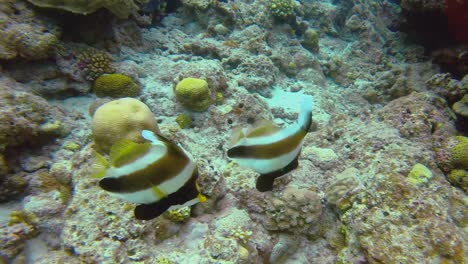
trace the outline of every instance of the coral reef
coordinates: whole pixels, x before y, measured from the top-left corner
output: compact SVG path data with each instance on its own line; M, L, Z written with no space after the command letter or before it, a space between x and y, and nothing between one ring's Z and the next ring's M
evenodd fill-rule
M2 1L0 8L0 30L1 34L0 39L0 59L9 60L19 57L29 60L35 60L46 59L52 57L59 42L61 35L60 29L54 20L47 17L36 12L32 9L28 7L27 3L20 1L8 1Z
M305 234L309 236L317 236L320 232L320 222L322 211L322 207L320 199L317 193L306 189L300 189L292 187L288 187L280 193L276 193L270 198L267 206L266 207L266 218L263 224L267 230L282 231Z
M468 77L463 76L466 55L461 47L430 55L446 63L440 70L428 60L431 52L414 43L415 32L401 32L415 14L441 13L441 1L280 1L252 0L114 1L66 1L36 0L42 3L66 4L77 13L95 12L85 16L35 6L24 1L6 1L1 5L0 26L4 33L15 27L39 44L41 36L53 35L61 43L44 42L43 54L22 56L7 40L0 40L0 53L5 49L8 58L1 63L0 166L0 260L9 263L217 263L466 263L467 194L466 136L462 120ZM94 150L107 154L112 144L124 137L139 142L142 128L158 132L184 147L196 159L199 172L198 185L209 200L189 207L169 211L150 221L136 220L133 213L135 205L115 198L99 188L97 179L91 177ZM269 119L282 128L297 121L299 101L303 94L314 96L313 127L305 137L297 168L277 179L271 192L260 193L254 188L258 173L228 162L225 152L233 129ZM198 103L203 112L187 111L177 96L177 85L192 77L202 84L201 100L192 98L194 90L186 89L189 104ZM91 86L100 95L99 85L113 88L101 95L116 96L122 89L112 83L116 77L135 89L120 96L139 96L114 100L89 94ZM432 31L438 20L430 20L424 31ZM452 74L440 73L451 67L457 68Z
M380 113L383 119L399 130L401 135L407 138L413 138L422 140L426 139L427 140L431 139L435 131L441 129L445 126L449 126L448 121L450 118L450 113L447 108L446 103L442 98L425 93L415 93L402 97L387 104Z
M453 104L452 108L455 113L463 117L467 118L468 116L468 93L467 95L463 95L465 96L459 101L454 104Z
M138 8L133 0L110 0L112 1L104 0L93 1L85 0L27 0L35 5L42 7L62 9L71 12L85 15L96 11L101 8L106 8L119 18L127 18L131 13L135 12Z
M304 39L301 43L303 47L312 52L316 52L315 53L319 52L319 35L317 31L313 29L309 29L305 31L304 35Z
M447 99L450 104L454 103L462 98L464 94L468 92L468 77L464 77L462 80L458 80L452 77L452 75L448 73L442 74L435 74L425 82L428 87L436 93L442 97Z
M436 156L439 167L445 172L449 172L453 169L467 169L467 142L468 142L467 137L457 136L453 136L444 139L439 142L436 147Z
M129 77L125 75L119 74L107 74L99 76L94 83L93 89L95 93L98 97L107 97L105 96L117 98L122 97L132 97L137 96L140 91L139 86Z
M121 139L128 139L137 142L143 142L144 140L141 136L141 130L149 130L155 132L159 131L157 123L150 109L143 103L137 99L129 98L123 98L105 103L96 110L93 116L92 125L92 134L97 149L104 153L108 153L112 145Z
M345 211L353 206L354 202L358 200L359 196L363 191L364 189L358 178L359 174L359 170L355 168L349 168L344 171L336 175L334 179L330 184L325 190L325 195L329 203L335 205L341 210Z
M57 108L50 105L45 99L27 92L25 87L18 83L5 77L0 79L0 100L2 114L0 116L1 123L0 132L0 152L4 152L7 148L17 147L26 145L30 146L39 145L45 141L49 141L54 138L65 136L69 132L67 126L64 122L65 117L65 113Z
M212 102L210 89L208 88L208 84L205 80L194 78L185 78L177 84L174 90L178 102L188 109L193 111L202 112L208 109Z
M38 235L37 218L33 214L29 214L23 211L13 211L10 215L9 220L7 225L0 225L1 241L0 252L0 256L5 257L11 259L16 256L24 249L26 240L30 239Z

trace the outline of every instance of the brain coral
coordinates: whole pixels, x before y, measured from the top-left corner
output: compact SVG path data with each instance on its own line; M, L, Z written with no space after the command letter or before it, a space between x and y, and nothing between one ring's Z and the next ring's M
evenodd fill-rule
M107 153L112 145L120 139L128 139L137 142L143 142L141 135L141 130L149 130L158 133L159 131L157 123L150 109L143 103L137 99L129 98L121 98L123 99L114 100L104 104L95 111L92 122L92 131L97 150Z
M35 5L42 7L54 8L61 9L75 13L82 14L87 14L92 13L101 8L106 8L118 17L121 18L127 18L130 14L138 9L137 5L135 4L133 0L27 0ZM139 2L145 2L144 0Z

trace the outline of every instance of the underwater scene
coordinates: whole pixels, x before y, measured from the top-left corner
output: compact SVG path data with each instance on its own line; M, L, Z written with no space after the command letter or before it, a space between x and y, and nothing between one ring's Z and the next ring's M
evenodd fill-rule
M189 264L463 264L468 262L468 0L21 0L0 0L0 264L111 264L116 263Z

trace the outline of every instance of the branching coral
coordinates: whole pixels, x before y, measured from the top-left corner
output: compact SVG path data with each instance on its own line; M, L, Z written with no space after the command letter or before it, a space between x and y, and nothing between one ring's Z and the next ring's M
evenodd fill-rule
M81 52L78 56L78 65L79 69L83 72L87 80L93 80L97 79L100 75L114 73L115 69L112 63L112 58L110 55L103 51L98 50L93 48L89 48Z
M284 19L295 15L294 9L295 5L295 1L293 0L272 0L270 4L270 10L273 15L274 16L281 19Z

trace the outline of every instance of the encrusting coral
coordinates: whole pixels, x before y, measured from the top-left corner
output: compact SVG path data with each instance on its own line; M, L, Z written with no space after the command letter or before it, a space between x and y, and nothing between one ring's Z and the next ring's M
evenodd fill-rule
M136 99L130 98L121 98L123 99L114 100L104 104L95 111L92 122L92 131L94 140L97 150L106 153L109 151L112 145L121 139L128 139L137 142L144 142L140 132L143 130L149 130L158 133L159 129L156 121L150 109L142 102Z
M139 86L129 77L125 75L119 74L105 74L98 77L95 81L94 86L94 90L95 94L99 97L113 97L117 98L122 97L133 97L138 95L140 91Z

